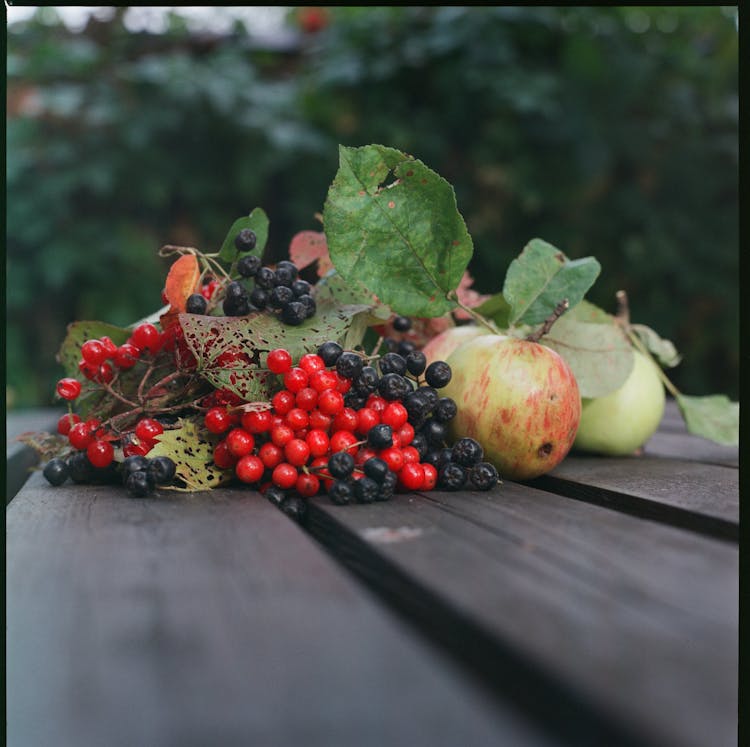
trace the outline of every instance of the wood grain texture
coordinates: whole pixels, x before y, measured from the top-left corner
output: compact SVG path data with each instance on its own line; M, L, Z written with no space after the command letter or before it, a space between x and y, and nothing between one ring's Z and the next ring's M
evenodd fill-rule
M511 709L491 697L371 598L293 523L256 493L232 489L185 496L165 492L155 498L131 500L116 488L71 485L51 490L36 474L7 508L7 737L11 747L133 747L185 747L267 745L331 747L357 745L548 745L554 743L538 733Z
M659 521L708 535L737 541L739 534L739 474L737 469L676 459L645 456L621 458L570 456L549 473L528 483L535 487L627 512L652 520Z
M525 677L518 702L537 718L554 725L574 744L646 744L680 747L720 747L736 744L738 610L738 551L730 544L515 484L506 484L491 493L431 494L427 497L397 496L392 503L373 506L335 507L317 498L310 527L364 579L420 626L432 625L437 639L463 657L501 691L514 689L503 672Z

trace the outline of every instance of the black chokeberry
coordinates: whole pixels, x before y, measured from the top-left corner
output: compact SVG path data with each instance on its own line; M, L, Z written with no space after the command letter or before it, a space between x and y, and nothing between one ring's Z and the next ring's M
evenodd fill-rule
M278 262L276 266L274 282L276 285L291 286L294 281L298 279L298 269L291 261L283 260Z
M499 482L499 476L496 468L490 462L480 462L469 469L469 481L472 486L479 490L489 490Z
M400 332L405 332L412 328L412 320L408 317L399 315L393 319L392 324L394 330Z
M378 493L376 497L376 501L386 501L391 499L397 484L397 474L389 470L379 487Z
M273 288L270 292L268 298L268 304L271 308L279 310L283 308L288 303L294 299L293 291L288 286L280 285Z
M156 485L167 485L172 481L176 473L176 466L174 462L171 458L164 456L158 456L149 460L147 470L148 474L153 480Z
M356 410L362 409L366 405L367 395L362 394L353 389L344 395L344 403L346 407Z
M425 369L425 379L428 385L437 389L441 388L447 385L451 379L452 373L450 366L444 361L434 361Z
M432 411L439 401L440 397L436 389L431 386L426 386L422 385L418 390L428 404L428 412L432 412Z
M310 295L305 294L300 296L296 297L296 301L300 303L304 307L305 315L306 319L313 317L315 314L317 309L317 305L315 299Z
M387 448L393 445L393 430L391 426L386 424L377 424L370 428L367 434L367 440L369 445L376 449L382 449Z
M402 340L397 344L395 352L396 352L405 358L409 354L417 349L415 343L409 340Z
M223 300L222 307L225 316L234 317L244 316L250 313L251 309L250 301L248 296L228 297Z
M64 483L67 479L69 475L69 469L67 464L62 458L51 458L46 464L43 470L43 475L52 486L58 486Z
M303 323L306 318L306 309L304 305L298 301L291 301L283 306L280 317L282 322L290 326L297 326Z
M357 378L364 367L364 363L362 357L353 352L346 351L339 356L336 362L336 369L340 376L353 380Z
M438 486L444 489L452 491L460 490L465 484L467 480L467 474L465 469L460 465L453 462L450 462L439 470L438 477Z
M205 314L207 307L207 299L199 293L194 293L189 296L186 302L186 312L193 314Z
M252 306L260 310L265 309L268 303L268 291L256 286L250 293L249 299Z
M328 494L332 502L337 505L344 505L350 503L354 498L354 480L348 479L342 479L334 481L328 490Z
M406 357L406 363L407 369L413 376L419 376L425 371L426 365L426 357L422 351L415 350L409 353Z
M319 346L316 353L322 358L326 366L329 367L334 366L340 355L343 353L343 347L334 341L327 341Z
M122 480L124 484L131 473L138 471L146 470L149 463L149 459L142 455L133 455L125 458L122 463L121 468Z
M344 450L331 455L328 461L328 470L332 477L339 479L348 478L353 472L355 464L353 456Z
M234 242L235 246L239 252L248 252L255 248L257 241L257 237L254 231L248 228L245 228L240 231L235 238Z
M447 423L455 417L457 413L457 406L454 400L448 397L441 397L433 409L433 417L440 422Z
M393 373L404 375L407 369L407 364L405 359L397 353L392 352L388 352L379 359L379 367L382 374Z
M381 486L371 478L365 476L355 481L355 485L354 489L357 502L362 503L370 503L375 501L379 492Z
M310 295L312 290L312 285L308 281L298 278L291 284L291 288L296 298L297 297L305 295Z
M415 391L407 395L403 400L403 404L408 413L409 421L413 424L415 420L421 419L424 420L429 413L431 409L430 403L428 398L423 392L421 387Z
M269 290L274 287L275 273L268 267L260 267L255 274L255 283L256 287L266 290Z
M90 462L85 452L76 452L67 458L67 465L70 477L72 481L78 484L84 484L90 482L94 475L94 467Z
M148 474L147 470L138 470L130 474L126 481L126 487L131 496L138 498L146 497L152 490L153 486L153 482Z
M237 264L237 270L240 275L245 278L250 278L255 276L262 264L261 260L258 256L252 255L246 255L239 260Z
M430 444L427 437L424 433L418 432L414 436L410 444L409 445L416 449L420 455L420 459L423 459L426 455L430 447Z
M445 424L431 417L425 423L420 430L427 440L428 444L433 447L440 446L444 444L447 432L447 428Z
M378 393L385 399L390 401L401 400L408 396L411 391L411 383L401 375L394 372L390 372L383 375L378 384Z
M240 281L233 281L228 283L225 289L225 298L240 298L249 296L247 289Z
M469 437L465 437L456 441L453 445L451 453L451 461L456 463L465 467L470 467L482 461L484 455L482 446L474 439Z
M358 376L353 383L353 387L361 394L371 394L377 389L379 378L378 374L375 368L371 366L364 366Z
M363 468L364 474L376 482L381 484L390 470L386 462L378 457L372 457L363 463Z

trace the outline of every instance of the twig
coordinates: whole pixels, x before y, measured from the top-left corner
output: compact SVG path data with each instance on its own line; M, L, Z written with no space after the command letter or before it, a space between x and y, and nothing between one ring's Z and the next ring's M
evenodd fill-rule
M561 301L543 323L539 329L526 337L526 341L538 342L543 336L547 334L555 323L569 307L569 300L566 298Z

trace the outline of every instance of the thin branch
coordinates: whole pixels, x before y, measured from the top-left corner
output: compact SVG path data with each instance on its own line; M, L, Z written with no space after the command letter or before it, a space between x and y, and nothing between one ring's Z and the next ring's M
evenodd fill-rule
M540 328L526 337L526 341L537 342L548 333L554 324L565 312L569 307L569 300L566 298L561 301L543 323Z

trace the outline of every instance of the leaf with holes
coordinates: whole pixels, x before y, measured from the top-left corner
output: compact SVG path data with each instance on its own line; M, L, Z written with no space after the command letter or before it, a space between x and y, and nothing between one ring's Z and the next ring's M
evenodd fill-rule
M513 325L518 324L536 325L544 322L552 313L560 302L567 298L570 309L579 303L599 275L601 268L599 263L593 256L571 261L555 247L540 239L532 239L519 256L510 263L501 292L510 306L509 322Z
M173 489L193 492L211 489L232 479L234 471L220 469L213 462L213 453L214 445L200 426L198 420L186 418L178 421L179 428L166 430L155 439L156 443L149 452L148 457L166 456L175 463L176 477L184 486L177 486Z
M249 215L238 219L231 226L219 251L219 258L226 263L234 262L240 254L234 244L237 234L244 229L251 229L256 235L256 244L253 250L242 255L254 255L262 258L263 252L268 238L269 222L267 215L261 208L255 208Z
M286 326L273 315L263 312L254 313L244 317L216 317L191 314L180 314L179 319L188 347L198 361L197 371L216 388L224 388L235 393L245 401L260 401L269 398L278 386L278 378L265 368L265 358L269 351L281 347L289 351L296 362L305 353L314 352L324 341L333 340L350 349L361 343L367 326L369 305L339 305L330 300L319 303L316 315L299 326Z
M457 208L455 194L450 184L420 161L397 150L378 145L357 148L339 147L339 169L328 191L323 216L330 257L339 274L348 282L360 281L395 312L407 316L433 317L442 315L456 307L454 296L473 251L472 240Z
M556 321L549 333L541 338L540 342L559 353L566 361L571 368L576 378L581 396L587 398L600 397L616 390L626 381L634 364L633 350L629 342L620 329L614 323L606 324L578 321L565 315Z

